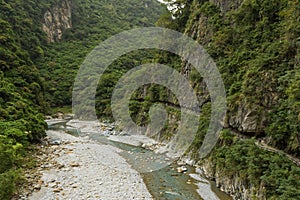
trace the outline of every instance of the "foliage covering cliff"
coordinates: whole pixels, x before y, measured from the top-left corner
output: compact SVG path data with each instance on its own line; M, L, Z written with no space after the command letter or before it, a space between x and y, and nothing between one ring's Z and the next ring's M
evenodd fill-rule
M39 76L39 72L31 60L44 54L41 46L45 40L44 35L40 27L38 19L41 15L41 10L47 8L49 2L43 1L39 3L27 0L23 1L5 1L1 0L0 3L0 102L0 191L0 199L10 199L11 196L15 189L15 184L19 181L21 174L21 168L24 156L29 142L39 141L45 134L45 127L46 127L42 113L47 108L43 98L44 80Z
M42 113L49 113L49 105L54 106L70 105L72 85L78 68L85 57L93 47L110 36L124 30L140 26L151 26L157 20L162 9L159 3L151 0L102 1L96 0L91 1L75 0L43 0L39 1L27 0L0 0L0 111L0 199L10 199L22 177L22 166L26 163L22 163L26 157L27 149L31 142L40 141L45 135L46 124Z
M193 38L203 45L216 62L224 81L227 93L228 112L224 129L221 134L218 145L208 158L199 161L203 168L212 179L216 180L218 186L238 199L298 199L300 195L299 167L285 157L283 152L299 159L300 153L300 64L300 37L300 6L299 1L275 0L250 0L238 1L224 0L198 1L184 0L176 2L186 5L183 9L177 12L178 16L175 20L166 15L159 20L159 24L171 28L175 28ZM190 150L196 160L198 150L201 144L208 125L210 114L210 98L202 77L189 65L181 62L178 67L184 75L188 77L198 94L199 101L203 102L202 111L198 136ZM263 150L257 144L265 145L277 150L276 154ZM164 60L172 60L172 57Z
M182 61L178 56L165 52L156 52L156 56L152 57L150 61L166 64L178 70L189 79L201 103L202 111L197 137L187 153L199 162L206 174L216 181L218 186L238 199L298 199L300 195L299 167L286 156L293 157L299 160L300 152L300 65L299 42L300 28L300 8L299 1L275 0L265 0L261 1L251 0L238 1L224 0L180 0L173 3L182 8L172 13L166 13L157 21L157 25L180 31L191 37L203 45L215 61L223 78L227 94L228 112L225 125L215 150L205 160L199 160L198 153L208 126L210 115L210 97L203 79L192 66ZM151 105L159 103L166 107L168 114L168 121L161 133L161 139L169 139L176 130L180 116L178 101L170 91L163 87L155 85L147 85L135 93L132 97L130 106L132 118L139 124L147 124L150 120L147 114ZM262 146L269 147L269 150L263 149ZM108 110L100 110L101 114ZM104 105L111 103L103 101Z
M172 13L164 13L156 24L161 26L180 31L193 38L203 45L215 61L223 78L227 94L228 112L225 125L215 150L205 160L199 160L198 153L208 126L210 115L210 97L202 77L191 66L184 62L177 56L167 52L142 51L148 53L144 58L139 51L139 62L121 62L121 67L115 66L100 82L97 101L99 106L98 111L99 116L110 116L110 97L116 82L126 70L136 66L140 63L155 62L166 64L178 70L189 79L201 103L202 112L198 134L188 153L201 164L207 175L216 181L218 186L238 199L296 199L300 196L299 167L289 159L286 155L299 159L300 151L300 103L299 76L300 70L299 39L300 31L299 16L300 6L298 1L276 0L246 0L242 1L220 0L179 0L173 3L182 8ZM168 140L176 130L180 116L178 101L174 95L166 88L155 85L148 85L139 89L132 97L130 105L131 116L137 123L142 125L150 122L148 112L152 104L159 103L166 107L168 114L168 121L161 132L160 139ZM273 148L275 152L266 151L261 146Z
M208 158L199 161L206 173L216 181L218 186L238 199L297 199L299 195L299 168L284 155L288 154L299 159L300 125L299 54L299 2L295 0L265 0L261 1L255 0L234 1L228 0L179 0L172 3L181 8L171 14L167 12L161 16L156 25L180 31L193 38L203 45L215 61L222 75L227 92L228 110L225 126L215 149ZM88 4L78 1L74 6L73 28L68 30L64 34L61 42L48 46L45 57L39 60L41 71L48 80L47 89L47 97L54 106L70 105L70 94L66 95L65 90L70 92L75 73L87 52L98 42L102 41L112 34L137 26L151 25L155 22L145 18L141 21L130 16L120 16L117 11L131 7L121 7L117 4L101 6L96 4L89 8ZM202 77L189 65L181 60L178 56L165 52L148 50L133 52L114 62L109 70L102 76L97 93L97 114L101 117L111 117L110 104L111 94L116 82L125 72L131 68L147 62L156 62L166 64L178 70L189 79L201 103L202 112L198 134L188 153L197 160L199 151L209 122L210 112L210 97ZM136 92L132 97L130 105L131 116L139 124L147 124L149 120L148 112L151 105L155 103L160 103L165 106L168 112L168 121L161 133L161 138L168 140L176 130L180 116L178 101L174 95L166 88L155 85L147 85ZM277 150L275 153L264 150L257 144L266 145ZM108 13L115 17L105 20L97 20L109 16L102 13ZM123 18L133 23L132 24L122 23ZM111 26L105 24L107 21Z
M148 0L105 1L61 0L46 1L18 0L11 1L1 0L0 5L0 81L1 85L0 110L0 161L0 199L9 199L19 178L22 158L29 141L39 140L44 134L45 125L41 113L48 109L43 97L44 90L46 100L53 106L71 105L71 91L76 73L85 56L100 42L121 31L143 26L153 26L158 18L157 25L180 31L193 38L205 47L216 62L224 81L227 93L228 113L225 126L215 149L208 158L199 161L205 171L222 189L240 199L297 199L300 195L300 169L285 156L286 153L299 159L300 127L300 68L299 42L300 28L299 19L300 6L298 0L178 0L173 3L181 8L172 14L168 12L162 15L162 9L157 2ZM115 84L123 73L134 67L147 62L159 62L173 67L189 78L201 104L202 112L198 134L188 154L196 159L198 150L202 143L210 117L210 97L202 77L189 65L173 54L151 50L133 52L116 60L102 78L97 93L97 114L102 117L111 117L110 106L110 97ZM166 88L155 85L148 85L134 93L130 106L132 118L139 124L149 123L149 118L146 114L153 103L160 103L167 107L169 119L161 133L162 139L168 139L176 129L180 114L176 97ZM260 141L278 150L276 153L263 150L257 145Z
M138 27L153 26L155 22L163 11L160 3L150 0L133 0L117 1L93 0L89 1L79 0L73 0L71 3L71 21L65 24L72 24L72 28L63 28L64 32L61 35L61 39L54 43L49 43L44 49L44 56L35 60L42 75L46 81L45 88L46 92L45 97L52 107L71 105L71 94L73 85L77 71L84 60L91 50L105 40L114 35L123 31ZM113 64L118 70L122 70L122 68L131 67L133 56L129 58L125 58L121 61ZM111 74L106 74L104 83L109 84L117 80L118 72L115 71ZM68 16L61 17L65 11L61 13L56 13L56 9L50 9L48 15L57 15L57 18L68 18ZM53 24L48 27L58 27L52 19ZM58 20L59 24L61 24L61 20Z

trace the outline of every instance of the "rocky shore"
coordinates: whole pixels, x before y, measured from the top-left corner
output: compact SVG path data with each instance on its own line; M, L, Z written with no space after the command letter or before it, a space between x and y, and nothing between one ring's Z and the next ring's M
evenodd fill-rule
M46 120L51 130L47 131L47 137L42 145L37 145L36 155L32 156L38 160L37 165L32 169L25 172L27 183L21 186L15 199L25 199L34 200L41 199L45 200L60 199L134 199L156 199L160 194L173 195L172 191L177 191L175 187L188 196L192 194L185 192L187 188L191 189L190 192L197 192L195 187L189 188L192 183L191 178L194 180L194 184L198 187L197 191L203 199L218 199L227 200L228 198L221 194L216 197L213 193L218 191L212 191L209 182L202 177L203 172L195 174L190 174L189 165L194 166L195 162L187 157L182 158L179 160L166 157L159 153L161 149L164 149L165 144L154 140L143 135L131 135L127 133L116 131L116 125L112 123L101 122L97 121L88 121L51 119ZM177 180L166 177L174 175L175 171L179 174L191 175L187 179ZM154 175L162 178L158 180L154 176L150 181L145 179L144 172L157 171ZM167 170L160 171L160 169L169 165L177 160L177 164L170 168L165 168L174 171L173 175ZM165 184L160 183L163 179L169 183L168 187L173 189L162 189ZM158 185L153 188L152 186L148 189L151 184ZM153 192L160 191L159 195ZM192 199L199 198L194 196ZM194 177L200 177L200 180ZM146 181L147 187L144 182L142 181Z
M87 138L77 137L58 131L47 131L49 144L44 146L46 155L40 155L44 163L37 169L36 175L40 173L40 178L30 185L33 191L30 195L24 194L18 199L40 200L65 199L99 199L108 200L127 199L143 199L148 200L153 199L146 187L139 173L132 169L130 165L118 154L121 150L112 146L99 144L90 140Z

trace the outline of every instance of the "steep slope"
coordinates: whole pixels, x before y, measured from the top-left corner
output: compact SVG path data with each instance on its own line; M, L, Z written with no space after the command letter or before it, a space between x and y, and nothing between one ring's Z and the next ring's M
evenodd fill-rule
M44 25L49 24L43 29L47 31L48 41L57 41L54 43L49 43L45 49L45 56L35 60L42 75L46 81L46 100L50 102L52 107L71 106L71 96L72 86L74 82L77 71L84 59L92 49L106 39L115 34L127 30L138 27L153 26L155 22L163 11L163 7L158 2L149 0L125 0L119 1L91 0L87 1L79 0L74 0L67 4L68 1L62 1L63 4L55 5L50 9L45 12L46 21ZM116 74L107 74L107 78L112 77L111 82ZM120 63L116 68L120 68Z
M29 141L38 141L44 134L45 125L41 113L48 109L43 97L44 89L46 98L53 107L71 105L71 90L77 70L87 54L99 43L112 35L135 27L152 26L158 18L157 25L180 31L193 38L205 47L216 62L224 81L227 93L228 109L226 123L216 147L207 158L200 160L198 155L209 121L211 110L210 97L202 77L189 65L173 54L151 50L133 52L117 60L103 76L97 94L98 116L111 117L110 100L113 87L123 73L140 64L152 61L166 64L175 68L189 79L201 103L202 112L198 134L187 154L195 159L209 177L217 182L217 186L238 199L298 199L300 195L300 168L293 163L291 158L299 159L300 149L300 95L299 16L300 6L297 0L178 0L173 3L180 7L173 15L166 13L158 19L163 10L157 2L148 0L99 1L65 0L40 1L20 0L9 1L4 0L0 2L0 81L1 85L0 110L0 156L1 160L0 169L0 199L9 199L20 176L21 161ZM133 119L141 125L149 122L148 110L152 104L160 103L167 107L169 119L161 133L161 139L168 140L176 130L180 116L178 101L170 91L163 87L155 85L148 85L133 94L130 107ZM267 149L276 150L271 152Z
M300 195L299 167L291 161L299 159L300 153L300 121L299 58L300 12L299 1L276 0L266 1L247 0L241 1L221 0L199 1L181 0L174 3L178 5L185 5L174 14L175 19L168 14L163 15L157 23L162 26L178 30L193 38L203 45L215 61L222 75L227 94L228 111L224 128L222 132L217 146L207 159L199 160L198 153L208 126L211 112L210 97L205 83L202 78L191 65L181 61L178 57L165 52L160 54L159 61L179 69L190 81L202 105L202 112L198 134L188 154L198 161L207 175L217 182L217 185L237 199L298 199ZM177 107L178 102L170 93L162 87L150 86L147 91L140 92L136 96L141 106L136 110L138 121L147 122L148 118L141 115L154 103L164 103L169 111L169 122L161 134L167 136L177 128L173 118L179 119ZM272 152L266 150L266 145L277 150Z
M237 2L229 1L222 1L225 6L220 9L210 2L195 4L197 11L192 12L190 20L186 29L186 33L197 40L202 44L206 46L209 52L215 59L223 76L223 79L227 88L229 109L226 127L249 137L264 138L271 144L296 156L299 156L299 96L299 90L296 84L299 83L299 24L299 4L295 1L277 1L267 2L245 1L241 4ZM184 69L188 75L191 67L185 65ZM233 5L233 9L226 11L227 5Z
M40 16L40 11L47 6L46 1L42 1L38 3L30 1L2 1L0 3L0 92L0 181L0 199L9 199L14 191L16 183L18 183L22 174L22 166L27 164L23 162L29 142L39 141L45 134L44 130L46 126L42 112L47 108L43 98L43 80L39 75L37 68L32 62L32 58L42 55L41 43L44 41L44 36L37 21L36 16Z
M120 1L92 0L87 1L79 0L48 0L36 1L26 0L22 1L18 0L9 1L0 0L0 65L1 69L0 76L1 89L0 106L0 156L1 160L0 169L0 199L10 199L22 174L22 163L30 142L39 141L45 134L46 125L42 113L49 112L48 104L56 106L71 105L71 90L77 70L84 58L94 47L107 38L119 32L136 27L147 26L152 26L163 10L158 2L149 0L124 0ZM46 94L47 104L44 100L44 92Z

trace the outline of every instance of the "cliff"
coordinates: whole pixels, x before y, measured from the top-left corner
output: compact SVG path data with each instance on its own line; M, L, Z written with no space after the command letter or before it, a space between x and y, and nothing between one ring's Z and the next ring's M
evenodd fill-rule
M259 88L253 88L252 92L254 93L263 90L264 92L255 95L260 95L260 100L254 102L249 99L245 98L237 103L231 104L232 108L227 120L226 128L231 128L249 136L257 135L264 132L266 121L266 115L276 103L276 99L278 96L276 93L270 72L261 73ZM218 31L215 23L212 18L216 16L225 21L227 13L240 7L243 1L217 0L210 0L208 4L200 5L195 1L193 7L199 8L197 10L191 13L192 18L189 19L188 26L185 31L186 34L205 46L209 47L213 42L215 36L215 32ZM205 102L204 96L208 101L209 97L204 81L196 83L196 88L202 88L201 94L205 94L198 97ZM190 80L191 66L184 63L182 71Z
M186 5L171 17L166 15L160 19L159 25L182 31L202 45L214 60L223 79L227 96L227 114L224 126L216 146L207 158L199 159L199 151L208 127L211 113L210 95L205 82L201 76L191 65L168 53L161 53L159 61L180 70L190 81L201 105L200 123L196 137L187 154L196 160L206 175L216 182L218 187L236 199L248 200L253 199L298 199L300 194L297 190L300 186L299 177L300 167L292 160L299 160L300 152L300 93L299 44L300 25L299 21L300 11L299 1L265 0L210 0L204 1L186 0L180 2ZM153 102L162 102L166 105L176 104L167 91L152 86L144 99L149 99ZM175 123L166 125L160 135L168 135L176 129ZM155 99L154 95L148 94L152 91L159 91L159 99Z
M184 33L195 39L206 48L215 61L222 75L227 92L228 111L224 130L221 134L218 145L208 158L199 161L200 166L206 175L216 182L218 187L232 196L236 199L268 199L272 198L297 199L297 194L290 193L288 198L286 192L280 191L279 187L288 187L279 181L274 184L275 179L269 178L284 169L291 171L277 178L288 182L288 176L296 178L295 172L300 170L290 160L286 166L280 161L275 161L280 155L272 154L264 151L255 144L261 142L266 145L273 146L278 152L282 151L299 158L300 137L299 116L300 111L299 102L299 90L295 88L294 84L299 82L299 43L296 35L299 34L299 28L295 28L299 14L299 2L293 1L255 1L212 0L203 2L193 1ZM200 102L208 103L210 99L205 83L200 76L196 77L192 67L184 62L181 70L193 83L194 87L197 91ZM193 152L197 152L197 145L195 145ZM281 27L291 27L289 30ZM280 159L286 159L283 155Z
M287 21L293 20L291 15L299 15L299 12L292 8L286 3L277 4L279 6L272 11L266 9L271 9L271 4L246 1L216 0L212 0L207 2L202 2L194 1L192 7L185 34L193 38L205 47L217 63L222 74L227 91L229 108L225 127L238 132L246 136L265 137L271 121L269 113L274 112L274 108L278 107L281 98L287 98L286 91L278 88L278 85L283 84L279 78L290 72L298 73L297 64L299 47L295 42L296 36L288 31L275 29L272 33L271 27L283 25L285 27ZM199 99L209 99L205 85L204 80L197 79L194 83L196 88L202 90L199 95ZM191 66L184 63L182 65L182 72L190 79L193 75ZM278 58L265 52L270 50L274 44L273 53L278 54ZM278 66L286 62L286 67L281 69ZM298 132L293 138L300 137ZM287 63L287 59L290 59L290 63ZM290 15L283 15L288 12ZM282 87L288 87L287 84ZM233 48L241 48L238 50Z
M47 105L43 98L44 90L44 80L39 76L41 75L31 59L43 56L43 50L41 47L44 37L41 27L40 21L41 17L41 10L46 7L49 1L43 0L37 1L23 0L21 1L0 1L0 89L0 161L0 199L5 200L11 199L16 191L23 182L28 161L32 159L33 147L30 142L36 142L41 141L44 136L47 125L44 121L42 112L47 109Z
M60 2L54 5L44 13L44 17L43 21L42 26L43 31L47 34L47 38L48 42L55 42L60 41L65 30L71 28L72 26L72 4L71 0L61 0Z

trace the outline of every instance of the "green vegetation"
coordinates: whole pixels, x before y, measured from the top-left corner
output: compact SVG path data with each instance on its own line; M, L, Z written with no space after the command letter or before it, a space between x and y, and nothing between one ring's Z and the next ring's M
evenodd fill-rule
M43 115L51 113L50 107L62 106L62 109L55 108L54 110L68 111L71 104L71 97L72 85L78 69L85 56L98 44L109 37L124 30L142 26L152 26L162 12L161 4L149 0L117 1L86 1L76 0L72 1L72 28L63 33L63 41L56 43L48 44L46 35L43 31L41 22L43 21L45 12L60 4L61 0L44 0L38 1L26 0L0 1L0 109L0 199L10 199L15 191L18 184L23 176L22 171L23 161L30 143L40 141L45 135L46 126ZM125 62L132 66L131 59L127 58L117 65L118 69L122 68ZM109 75L113 79L118 76L113 73Z
M264 121L265 124L259 125L255 131L255 136L260 137L269 136L274 146L296 156L300 154L299 143L300 129L298 116L300 111L299 102L299 86L294 85L299 83L299 20L299 3L295 1L244 1L239 9L226 13L224 17L220 12L216 12L216 7L208 3L199 6L200 14L209 17L208 27L210 27L215 31L206 45L209 52L217 62L228 92L229 119L236 114L241 107L251 110L257 121ZM267 120L262 119L265 115Z
M98 45L103 41L114 35L123 31L139 27L153 26L156 21L163 10L159 3L151 0L135 0L117 1L93 0L89 1L81 0L77 0L73 2L72 19L72 28L64 32L62 41L44 46L44 56L34 60L39 69L42 76L46 80L45 89L45 99L50 103L51 107L59 107L71 104L72 87L74 82L77 71L87 55ZM138 65L142 59L139 57L148 56L144 53L137 56L137 54L131 54L120 59L111 65L109 69L116 69L105 74L103 84L108 84L114 86L120 74L132 67ZM107 85L103 85L108 91L111 90ZM99 108L104 111L106 106ZM99 95L102 96L102 91L99 91ZM101 101L110 100L106 98ZM103 95L107 95L108 92ZM107 115L105 112L103 115Z
M262 150L254 143L262 138L271 146L299 158L300 154L300 123L299 118L300 112L299 67L300 3L295 0L265 0L261 1L255 0L245 0L241 5L234 1L227 1L221 8L207 1L191 1L177 1L188 4L190 9L182 9L176 13L183 17L173 20L165 15L157 22L161 25L183 31L203 45L216 62L224 81L227 93L228 112L226 122L227 129L223 130L217 146L207 159L198 161L205 164L209 161L212 165L213 176L217 174L232 180L237 179L245 186L253 189L253 200L258 191L264 194L267 199L296 199L300 197L299 190L300 186L299 168L284 156ZM207 129L210 117L210 104L205 102L202 106L202 112L198 134L190 149L191 153L195 159L198 159L198 150L202 144L203 139ZM187 74L200 100L209 100L201 75L184 63L179 63L179 68ZM249 112L249 116L256 125L254 130L245 128L247 124L242 128L241 124L244 118L243 112ZM190 16L183 26L179 21L187 15ZM223 10L231 7L236 9ZM241 139L253 137L250 139Z
M267 199L298 199L300 194L299 189L300 168L296 166L283 155L263 151L255 145L255 139L244 140L242 141L235 138L227 129L221 134L224 139L220 142L227 144L220 144L216 150L210 158L212 163L214 163L215 170L220 174L226 174L226 176L234 180L236 176L246 186L253 185L257 190L261 187L266 195ZM251 198L255 199L255 193Z
M262 193L269 199L297 199L300 195L299 168L282 154L268 152L259 148L255 143L262 138L270 146L298 158L300 154L300 43L300 5L298 0L244 0L243 4L229 0L221 8L206 0L177 0L172 4L185 5L173 13L165 12L158 2L149 0L106 1L102 0L72 0L72 28L64 30L61 42L47 43L46 35L42 30L41 22L45 12L61 2L60 0L42 1L22 0L0 0L0 148L0 199L10 199L22 174L22 161L31 142L40 141L45 134L45 124L42 113L47 114L61 110L66 111L70 110L72 87L77 71L87 54L97 45L114 34L134 28L157 25L183 32L201 43L216 62L223 78L227 93L228 111L225 128L222 132L216 148L206 159L198 161L202 163L208 162L212 164L213 172L230 179L238 178L245 186L254 188L254 192L263 189ZM200 101L202 114L199 120L200 124L196 138L189 150L191 155L198 160L198 151L202 144L210 118L210 99L203 78L190 66L177 56L167 52L150 49L131 52L114 61L99 82L96 101L97 116L112 119L110 105L111 95L116 83L122 75L132 68L149 62L166 64L187 75ZM148 113L151 106L157 103L163 104L168 112L168 121L161 132L161 139L168 140L177 129L180 112L177 98L166 88L150 84L133 93L130 105L131 116L141 126L150 122ZM244 121L245 113L249 113L248 118L255 127L250 129Z
M22 175L22 171L21 167L25 150L30 142L39 141L45 134L45 124L43 115L40 113L45 111L46 107L43 97L43 79L40 78L38 70L34 65L31 59L42 54L40 47L43 35L38 28L38 24L32 16L41 16L34 10L37 8L43 9L46 5L43 1L39 4L29 1L0 1L0 82L0 170L0 199L10 199Z

